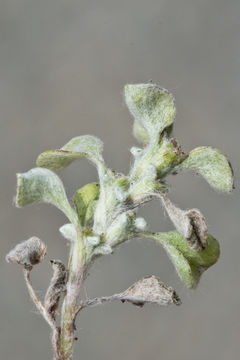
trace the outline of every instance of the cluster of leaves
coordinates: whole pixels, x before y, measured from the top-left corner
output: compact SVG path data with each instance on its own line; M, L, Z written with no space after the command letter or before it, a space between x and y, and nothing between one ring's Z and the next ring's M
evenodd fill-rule
M233 188L233 176L231 167L225 155L217 149L210 147L198 147L186 155L181 149L176 139L170 137L176 112L173 96L167 91L153 84L138 84L125 86L125 102L134 118L133 132L142 147L133 147L131 151L133 158L133 165L128 175L117 173L107 167L102 156L103 144L98 138L88 135L75 137L60 149L47 151L40 154L37 160L37 167L25 173L18 174L16 204L19 208L41 201L53 204L66 215L70 223L63 225L60 229L61 234L73 243L81 241L82 245L81 250L85 265L89 264L95 257L111 253L115 246L129 239L140 236L156 240L165 248L183 282L190 288L196 287L203 272L217 261L219 256L219 244L212 236L208 234L205 220L198 210L190 211L183 211L175 207L165 195L168 191L165 179L168 174L175 174L184 170L191 170L203 176L211 186L220 191L230 192ZM99 183L91 183L78 190L74 197L74 209L69 203L62 182L55 172L69 166L73 161L86 158L97 167L99 178ZM165 207L177 231L162 233L152 233L146 231L146 221L142 218L137 217L136 210L143 204L156 197L160 199Z

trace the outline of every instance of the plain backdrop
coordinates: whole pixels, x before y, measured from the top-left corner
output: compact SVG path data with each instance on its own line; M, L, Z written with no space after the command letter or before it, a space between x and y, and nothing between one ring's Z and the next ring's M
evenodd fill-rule
M177 114L174 132L186 152L199 145L213 145L228 154L233 164L236 189L233 194L228 195L215 192L202 178L186 173L167 179L171 185L170 199L184 209L195 207L200 209L208 220L209 230L221 243L221 257L218 263L205 273L196 292L187 290L177 277L173 267L162 248L149 240L135 240L120 247L115 253L97 261L92 268L83 293L90 297L108 295L123 290L144 275L155 274L178 291L183 303L181 307L165 307L146 306L142 310L129 304L114 303L84 311L77 320L78 336L74 359L89 360L173 360L199 360L203 359L236 360L239 354L240 316L239 258L240 254L239 221L240 202L239 189L239 169L240 21L240 0L121 0L0 0L0 111L1 115L0 148L1 175L0 208L1 243L0 250L0 360L40 360L52 358L48 326L37 313L29 298L20 267L5 263L5 255L16 243L36 234L48 244L48 256L43 264L37 267L32 274L34 285L39 296L43 298L51 273L49 258L58 258L67 261L68 248L57 229L67 221L56 208L42 204L17 210L13 205L16 181L15 172L24 172L35 166L35 158L44 150L61 147L74 136L93 133L105 142L104 153L107 164L114 169L127 173L131 160L129 148L136 143L132 135L132 119L124 104L123 88L126 83L137 83L152 80L171 91L176 98ZM96 170L85 161L75 163L60 173L70 199L81 185L97 180ZM140 211L153 231L166 231L174 229L157 200Z

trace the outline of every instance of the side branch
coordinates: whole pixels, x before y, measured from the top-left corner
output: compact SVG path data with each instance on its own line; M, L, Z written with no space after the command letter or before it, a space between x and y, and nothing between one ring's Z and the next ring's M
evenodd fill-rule
M115 294L111 296L105 297L100 297L89 299L81 304L80 305L75 315L84 308L88 307L92 307L97 305L101 305L107 302L111 302L117 300L124 302L126 301L131 303L134 305L142 307L144 305L148 303L162 305L169 305L171 304L180 305L181 301L179 297L176 293L171 287L167 287L160 279L153 275L143 278L135 283L122 293Z
M87 307L93 307L99 305L101 305L107 302L111 302L117 300L122 300L122 298L123 294L121 293L119 294L115 294L111 296L105 297L98 297L91 299L89 299L84 302L80 305L78 310L76 314L83 309Z
M30 296L35 305L43 317L49 325L51 328L53 332L52 337L52 344L54 355L54 360L61 360L61 356L58 349L59 347L60 329L57 327L55 321L47 311L38 298L32 286L30 278L30 272L32 268L30 267L25 267L23 270L24 276L28 290Z

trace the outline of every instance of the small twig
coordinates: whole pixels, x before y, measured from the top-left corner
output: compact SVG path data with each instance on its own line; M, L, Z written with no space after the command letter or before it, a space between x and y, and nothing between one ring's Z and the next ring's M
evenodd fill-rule
M24 277L28 288L29 294L32 300L41 314L52 329L54 330L56 327L55 321L54 321L44 307L41 302L38 298L32 286L30 278L30 273L31 269L27 267L23 269Z
M105 297L98 297L91 299L89 299L80 305L76 313L77 316L78 312L87 307L91 307L103 304L107 302L111 302L117 300L121 300L123 295L122 293L118 294L115 294L111 296Z
M76 329L75 322L77 316L81 310L87 307L91 307L103 304L106 302L111 302L115 300L121 300L121 298L122 294L114 294L114 295L107 297L97 297L92 299L88 299L84 302L81 302L76 311L74 316L73 325L75 331Z
M167 287L160 279L153 275L143 278L135 283L122 293L115 294L111 296L105 297L99 297L87 300L79 306L78 310L76 314L84 308L103 304L107 302L111 302L117 300L124 302L126 301L140 307L148 303L156 304L161 305L168 305L173 304L180 305L181 301L177 294L171 287Z
M59 346L60 330L56 325L55 321L47 311L38 298L32 286L30 278L30 272L32 268L28 266L23 269L24 276L30 296L35 305L43 317L49 325L51 328L53 332L52 337L52 344L54 355L54 360L61 360L62 358L60 354L59 353Z

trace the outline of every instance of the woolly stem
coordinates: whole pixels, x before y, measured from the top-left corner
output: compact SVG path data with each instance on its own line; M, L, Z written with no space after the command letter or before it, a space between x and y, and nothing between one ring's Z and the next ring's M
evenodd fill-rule
M59 344L60 330L56 325L55 321L46 310L39 299L38 298L32 286L30 279L30 272L32 268L26 266L23 270L24 276L29 293L30 296L32 300L41 314L44 318L51 328L53 333L52 334L52 345L54 357L54 360L62 360L62 358L59 352Z
M78 299L82 282L84 277L85 263L85 250L83 246L84 240L82 237L82 233L78 230L78 240L72 243L70 252L69 265L68 269L69 273L68 281L66 287L66 293L62 307L61 332L59 348L63 360L71 360L72 358L74 339L75 324L74 324L76 316Z

